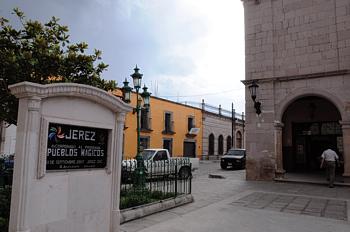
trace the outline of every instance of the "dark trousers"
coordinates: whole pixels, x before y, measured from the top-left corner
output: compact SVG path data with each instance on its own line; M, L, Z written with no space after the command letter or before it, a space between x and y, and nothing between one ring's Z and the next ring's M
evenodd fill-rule
M335 170L336 162L334 161L326 161L326 170L327 180L329 180L329 185L332 186L333 186L335 179Z

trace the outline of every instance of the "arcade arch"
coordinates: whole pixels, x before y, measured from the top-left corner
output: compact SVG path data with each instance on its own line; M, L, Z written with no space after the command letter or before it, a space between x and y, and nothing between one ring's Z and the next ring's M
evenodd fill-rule
M290 101L284 107L284 111L281 118L281 124L275 128L280 130L281 137L280 141L282 149L282 156L280 162L280 170L284 170L288 172L303 172L318 171L322 152L327 147L333 147L342 158L343 154L343 141L342 128L340 123L342 119L341 113L336 105L325 97L314 95L301 96ZM278 137L276 147L278 148ZM278 164L278 156L277 161Z

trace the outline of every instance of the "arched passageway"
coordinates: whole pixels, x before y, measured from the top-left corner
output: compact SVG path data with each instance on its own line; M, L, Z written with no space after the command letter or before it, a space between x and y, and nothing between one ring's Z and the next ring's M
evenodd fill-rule
M319 170L320 162L320 158L322 151L328 147L333 147L342 158L343 151L343 142L341 125L339 123L341 120L341 115L335 105L325 98L313 96L309 96L300 98L291 103L286 109L283 115L282 120L283 124L282 137L283 169L289 172L310 172ZM340 174L343 170L338 170Z
M209 142L208 140L209 144L208 155L214 155L214 148L215 138L213 134L210 134L209 137Z
M232 146L231 141L232 143L232 137L231 136L227 136L226 141L226 151L228 151Z
M219 155L223 155L224 148L223 145L223 137L221 134L218 138L218 153Z
M236 134L236 147L238 148L242 148L242 135L240 131L239 130Z

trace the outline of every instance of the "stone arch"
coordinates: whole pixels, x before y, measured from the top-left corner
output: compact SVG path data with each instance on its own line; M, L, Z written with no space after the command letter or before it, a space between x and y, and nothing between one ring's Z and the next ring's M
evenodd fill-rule
M209 142L208 151L208 155L214 155L215 148L214 144L215 146L215 137L213 133L211 133L208 138L208 144Z
M243 141L242 136L242 135L241 131L237 131L236 134L236 147L238 148L242 148Z
M329 107L331 104L333 109L337 111L336 116L329 121L337 121L341 124L345 121L349 121L350 116L346 111L344 103L334 94L324 90L315 88L300 88L284 98L275 106L275 141L276 163L276 175L278 176L282 175L285 171L290 172L307 170L310 171L315 170L317 171L319 166L316 155L322 153L322 147L317 144L334 144L333 138L317 137L319 132L315 132L315 134L298 134L299 137L293 137L293 129L291 125L292 120L287 121L286 114L290 108L288 107L294 107L303 101L310 101L310 99L319 99L324 102L328 102ZM305 118L305 120L293 120L299 123L298 127L303 128L302 122L308 127L308 123L312 123L316 128L322 124L318 121L320 118L314 120L312 115L310 118ZM298 151L298 155L296 156L296 151Z
M228 151L232 146L232 138L229 134L229 136L227 136L226 141L226 151Z
M219 135L218 140L218 154L221 155L222 155L224 150L224 144L223 146L224 141L223 143L224 138L223 140L223 135Z
M310 96L315 96L327 99L329 101L335 105L339 112L343 121L348 121L350 120L350 116L346 113L344 105L340 99L336 96L326 91L320 89L312 88L302 88L294 91L282 100L276 107L275 121L280 122L282 122L282 118L284 113L290 104L297 100L297 99Z

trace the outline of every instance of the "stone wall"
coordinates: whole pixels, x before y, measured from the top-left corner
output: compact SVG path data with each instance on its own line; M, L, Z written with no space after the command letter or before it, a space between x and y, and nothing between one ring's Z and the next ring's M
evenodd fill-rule
M325 72L349 68L350 58L350 2L347 0L319 0L315 1L295 0L262 0L258 1L246 0L244 3L245 10L246 50L246 79L255 79L304 74L310 73Z
M203 114L203 151L203 159L207 159L211 158L218 159L218 139L221 134L223 138L223 150L225 154L227 148L227 137L230 136L232 137L232 122L231 118L216 114L204 111ZM209 137L210 133L214 135L214 157L208 157L209 151ZM243 137L243 148L244 146L244 137L243 124L241 120L236 120L236 126L235 133L240 131ZM233 146L235 144L235 140L234 142Z
M262 103L262 114L256 115L249 92L246 90L246 117L247 179L272 179L277 168L276 133L275 123L282 121L282 116L288 105L298 98L306 96L321 96L334 104L342 115L342 121L348 122L350 117L350 98L348 91L350 84L350 0L319 0L315 1L297 0L244 0L245 18L246 64L246 79L244 83L248 86L254 79L259 85L257 100Z

